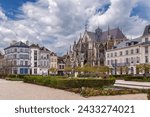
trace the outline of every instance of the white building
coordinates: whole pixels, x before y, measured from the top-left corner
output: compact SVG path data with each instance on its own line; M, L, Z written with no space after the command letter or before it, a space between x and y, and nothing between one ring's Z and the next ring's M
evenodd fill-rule
M20 41L20 42L13 41L10 45L10 46L4 49L5 53L4 57L6 65L5 65L7 68L8 73L13 74L29 74L30 68L30 49L28 45L28 42L24 43Z
M150 25L148 25L147 27L146 25L143 35L140 37L135 39L129 40L122 42L114 47L113 49L106 51L106 62L105 64L111 68L112 68L112 74L120 74L122 73L118 72L117 67L126 66L129 68L127 70L129 74L138 74L138 70L136 69L136 65L141 64L150 64L150 31ZM149 72L148 70L147 72ZM122 74L124 74L123 72Z
M31 69L30 74L35 75L47 75L49 74L50 64L50 52L47 48L43 47L41 47L37 44L38 45L33 44L30 46L31 52Z

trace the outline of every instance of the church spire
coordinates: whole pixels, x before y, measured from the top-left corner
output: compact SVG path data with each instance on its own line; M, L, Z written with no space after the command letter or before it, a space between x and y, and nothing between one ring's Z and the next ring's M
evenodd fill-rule
M110 28L108 24L108 35L110 35Z
M85 27L85 31L87 31L87 26L88 26L86 22Z
M70 53L71 51L71 44L70 46Z

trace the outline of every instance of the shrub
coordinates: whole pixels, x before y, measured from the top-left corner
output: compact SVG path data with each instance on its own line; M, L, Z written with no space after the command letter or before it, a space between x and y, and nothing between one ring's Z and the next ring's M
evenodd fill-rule
M6 80L17 81L22 81L26 75L13 74L9 75L6 77Z
M129 77L133 75L126 75L122 74L124 75L110 75L113 77L117 79L124 79L125 77Z
M119 89L121 90L107 89L108 90L104 89L98 89L90 88L86 88L80 92L81 95L86 97L91 96L93 96L106 95L104 96L108 95L106 96L111 95L119 95L130 94L134 94L141 93L140 90L132 89Z
M126 79L124 80L129 81L137 81L146 82L150 82L150 77L138 76L128 76L124 78Z
M115 83L115 79L93 79L95 78L90 79L84 78L85 79L80 78L82 79L78 78L70 78L72 79L67 78L53 77L49 77L33 76L29 76L24 78L24 82L38 84L38 85L42 85L51 87L63 89L72 88L90 87L100 87L113 85Z
M8 76L6 74L0 74L0 79L4 79Z

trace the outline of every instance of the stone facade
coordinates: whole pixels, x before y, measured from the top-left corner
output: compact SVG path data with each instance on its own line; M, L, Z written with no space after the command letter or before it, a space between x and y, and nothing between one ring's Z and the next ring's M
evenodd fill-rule
M73 48L69 50L71 51L66 55L66 65L69 65L73 67L78 66L82 66L86 64L93 65L91 66L99 65L97 66L104 65L105 63L105 52L121 42L127 40L127 39L120 29L118 28L112 29L110 30L108 26L108 30L103 32L101 28L100 30L99 26L95 31L96 32L91 32L87 30L86 29L83 35L80 35L80 37L77 43L76 44L76 40L75 43L74 41Z

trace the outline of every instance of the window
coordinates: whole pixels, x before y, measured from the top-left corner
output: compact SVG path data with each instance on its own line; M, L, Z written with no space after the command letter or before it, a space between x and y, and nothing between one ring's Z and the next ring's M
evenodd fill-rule
M64 65L62 65L62 69L64 69Z
M132 54L134 54L134 50L132 48L131 53Z
M113 57L113 53L111 53L111 57Z
M37 60L37 56L34 56L34 60Z
M21 47L20 52L23 52L23 49Z
M137 57L137 63L140 63L140 59L141 58Z
M111 64L109 63L110 61L108 59L107 64L107 65Z
M128 50L126 50L126 55L128 55Z
M17 65L17 61L15 60L13 64L13 65Z
M146 46L145 49L145 54L148 54L148 46Z
M34 67L37 67L37 62L34 62Z
M137 53L139 53L139 49L137 47L136 52Z
M37 60L37 50L34 50L34 60Z
M122 56L122 51L120 51L120 56Z
M14 52L17 52L17 48L16 49L15 47Z
M117 52L115 52L115 58L117 56Z
M149 56L145 56L145 63L148 63L149 62L148 57Z
M132 56L131 59L131 63L134 63L134 60Z
M27 54L29 51L29 49L26 48L25 51Z
M117 59L115 59L115 67L117 64Z
M34 74L37 74L37 69L34 69Z
M127 57L126 59L126 63L128 64L129 63L129 59Z
M13 58L16 59L17 57L16 53L15 55L14 53Z
M108 59L109 57L109 52L107 55Z
M148 38L145 38L145 42L148 42Z
M113 60L111 60L111 66L113 64Z
M23 61L20 61L20 65L23 65Z
M34 55L37 55L37 50L34 50Z
M28 66L28 61L25 61L25 65Z
M49 55L47 55L47 59L49 59Z
M44 61L44 66L46 66L46 61Z

